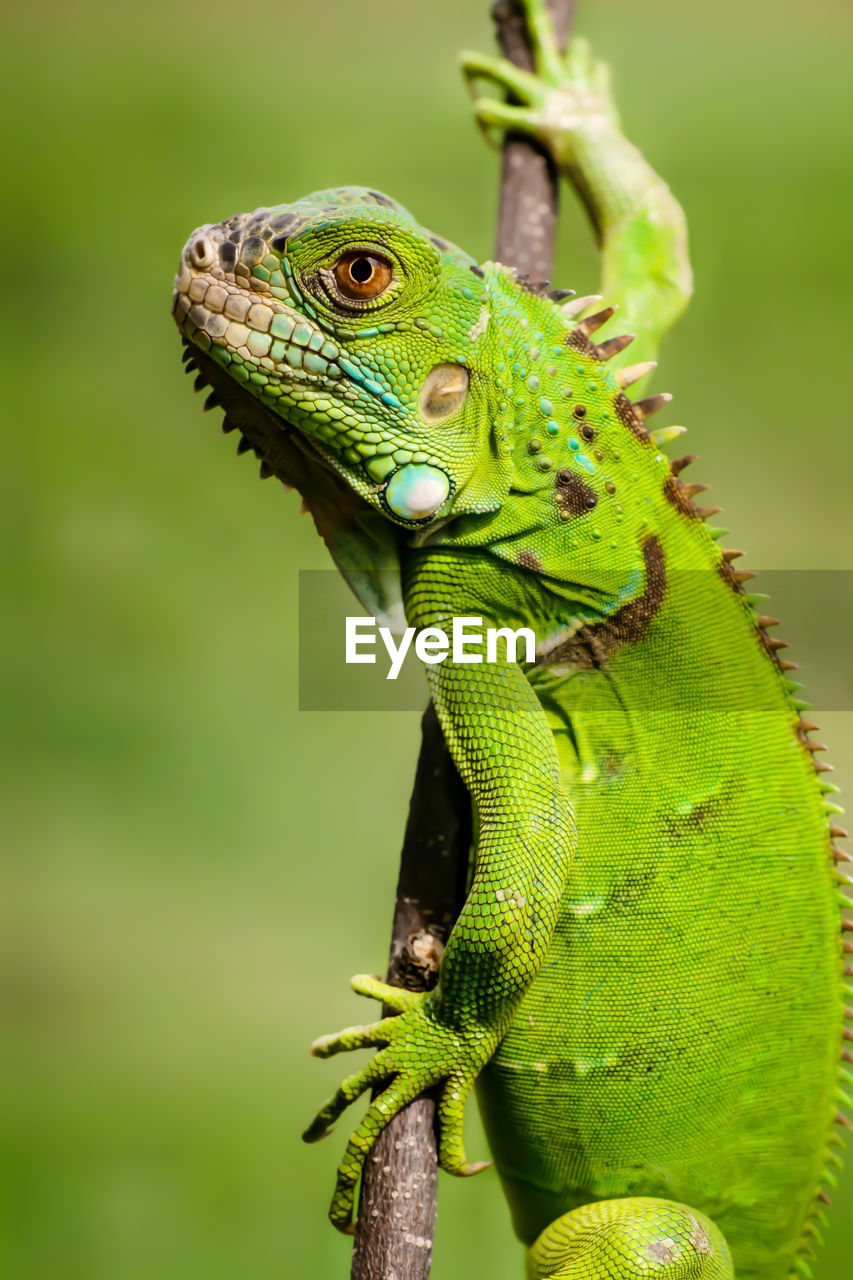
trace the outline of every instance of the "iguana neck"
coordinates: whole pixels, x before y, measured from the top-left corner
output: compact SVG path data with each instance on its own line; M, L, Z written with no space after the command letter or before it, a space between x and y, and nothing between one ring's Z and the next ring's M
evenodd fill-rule
M655 439L644 425L643 405L635 406L626 396L606 360L626 344L619 338L597 345L588 336L603 320L571 322L553 301L521 287L505 268L488 263L485 270L491 306L479 387L483 412L491 417L493 449L512 465L508 492L498 509L458 517L422 539L431 546L480 547L502 560L582 591L585 598L598 596L603 615L644 591L645 579L644 546L650 536L671 545L673 559L713 567L721 558L711 538L701 527Z

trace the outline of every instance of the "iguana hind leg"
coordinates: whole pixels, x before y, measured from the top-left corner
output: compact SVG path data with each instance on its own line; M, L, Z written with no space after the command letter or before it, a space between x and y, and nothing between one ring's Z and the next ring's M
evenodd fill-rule
M683 311L692 289L684 213L667 186L621 130L617 109L611 93L607 66L593 58L588 43L580 37L573 39L565 55L559 51L544 0L523 0L534 51L535 73L524 72L506 60L468 53L462 55L462 69L474 97L475 119L486 134L509 132L530 134L546 147L584 203L600 242L602 269L601 292L608 304L621 306L620 323L636 336L629 361L654 359L661 338ZM512 103L478 95L482 82L510 96ZM628 362L617 356L616 364Z
M528 1252L528 1280L733 1280L734 1273L729 1250L723 1235L710 1219L684 1206L670 1201L646 1198L596 1202L561 1216L540 1235Z

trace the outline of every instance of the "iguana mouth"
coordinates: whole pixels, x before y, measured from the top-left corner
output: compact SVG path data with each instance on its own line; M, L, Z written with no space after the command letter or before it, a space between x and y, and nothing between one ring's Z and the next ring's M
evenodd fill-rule
M241 431L238 454L252 450L261 462L261 479L275 474L284 484L305 493L308 486L307 461L335 474L342 485L354 481L358 491L381 489L352 476L347 463L295 425L286 414L289 401L298 396L303 412L328 412L330 396L339 402L357 401L373 389L365 384L359 370L316 324L284 300L287 291L250 275L224 225L199 227L185 244L173 289L172 312L183 338L186 370L196 372L195 389L211 388L204 408L220 406L224 409L223 431Z
M325 331L310 304L300 310L291 295L301 296L288 258L275 255L259 234L243 239L228 223L198 228L185 244L173 290L172 311L185 342L192 346L202 385L214 387L214 402L227 408L225 430L240 424L244 438L262 460L261 476L274 473L285 483L303 488L289 473L294 455L311 456L353 489L361 500L385 505L390 516L414 529L431 520L454 486L432 453L414 454L402 428L406 418L400 399L358 355L350 355L332 333ZM244 400L254 401L259 407L254 414ZM234 235L243 243L239 255Z
M338 474L330 459L301 432L277 413L249 394L234 380L229 371L184 336L182 357L186 373L195 373L194 388L197 392L208 390L203 409L223 408L224 412L222 427L223 433L240 432L237 454L253 452L260 461L260 476L263 480L274 475L288 488L305 489L304 476L306 468L319 465L332 474Z

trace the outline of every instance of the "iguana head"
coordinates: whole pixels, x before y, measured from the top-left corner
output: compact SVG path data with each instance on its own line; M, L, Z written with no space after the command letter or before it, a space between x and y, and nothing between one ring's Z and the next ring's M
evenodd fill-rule
M483 270L465 253L421 227L405 209L379 192L352 188L316 193L293 204L264 209L198 228L186 242L175 284L173 311L183 336L268 410L265 443L251 442L264 457L280 445L268 423L297 436L294 445L396 525L414 529L457 513L495 510L507 492L511 470L488 375L489 297ZM208 378L219 391L222 379Z
M297 202L202 226L187 240L175 285L173 310L193 364L226 412L225 429L237 428L262 461L262 475L273 474L299 490L339 568L363 604L392 628L402 624L401 558L404 544L473 545L527 571L578 584L600 577L603 549L617 581L612 600L620 600L642 577L641 544L649 523L638 468L669 472L642 420L663 396L633 406L620 389L650 368L637 365L618 381L605 364L631 340L624 336L596 345L590 337L612 313L612 307L582 320L573 318L591 299L561 307L496 263L480 266L462 251L421 227L406 210L379 192L351 188L317 193Z

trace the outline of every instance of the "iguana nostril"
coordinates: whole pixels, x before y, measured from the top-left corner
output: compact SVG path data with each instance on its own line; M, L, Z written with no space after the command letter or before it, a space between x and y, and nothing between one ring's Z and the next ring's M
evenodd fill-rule
M206 269L212 266L216 257L212 241L206 236L200 235L193 238L189 247L189 257L192 265L200 269Z

